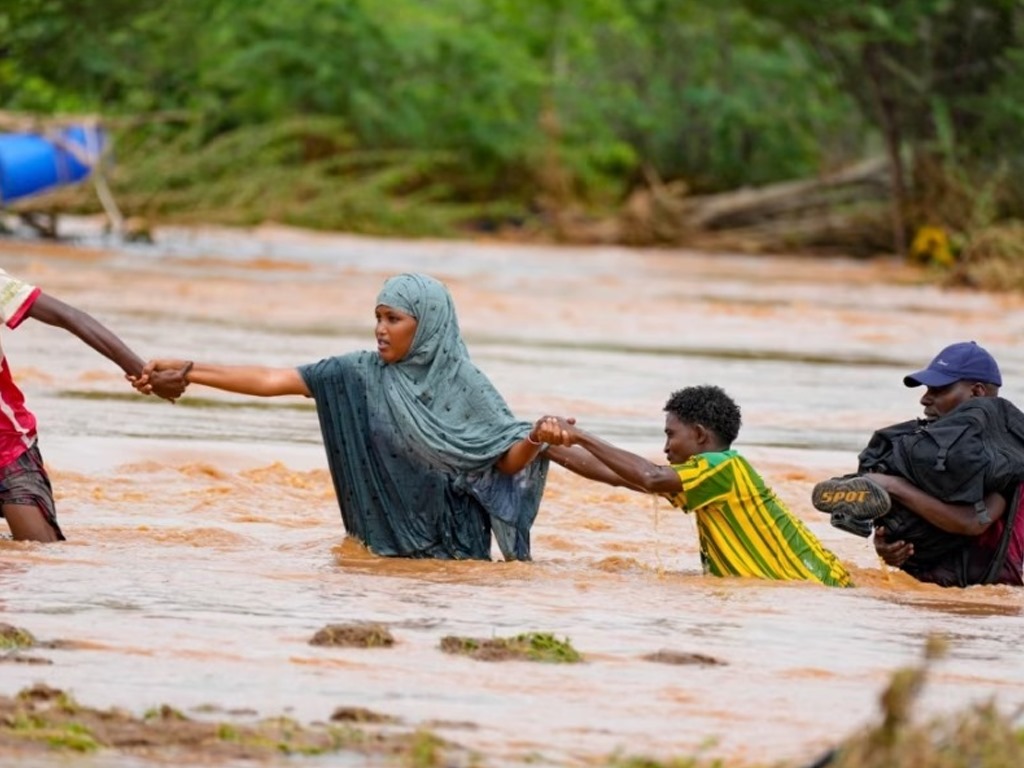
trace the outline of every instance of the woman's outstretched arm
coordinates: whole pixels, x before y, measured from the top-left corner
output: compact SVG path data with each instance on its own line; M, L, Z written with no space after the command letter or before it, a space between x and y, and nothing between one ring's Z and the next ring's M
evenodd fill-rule
M671 466L657 465L638 455L620 448L576 426L575 420L549 416L541 419L533 429L540 439L566 448L581 449L591 457L585 462L580 460L564 462L563 466L583 476L613 485L622 485L645 493L676 494L682 490L681 479ZM606 480L604 470L598 473L597 467L600 463L618 482Z
M546 454L550 460L583 477L613 486L627 487L633 490L644 491L643 488L626 480L596 458L587 450L579 446L559 444L568 438L553 425L546 425L544 417L536 422L528 437L517 442L500 458L496 465L499 470L508 474L515 474L540 454L547 444ZM575 423L571 418L565 423Z
M516 474L537 457L544 445L528 436L514 443L498 460L495 465L498 470L506 474Z
M260 366L233 366L169 359L151 360L145 365L137 387L145 391L150 373L171 370L184 370L186 382L242 394L265 397L285 395L297 395L312 396L297 368L276 368Z

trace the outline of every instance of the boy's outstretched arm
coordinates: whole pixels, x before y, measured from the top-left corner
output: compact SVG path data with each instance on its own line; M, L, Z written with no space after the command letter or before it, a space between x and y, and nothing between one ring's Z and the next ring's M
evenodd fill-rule
M545 453L552 461L585 478L617 487L624 487L643 492L643 489L628 482L580 446L550 445Z
M129 379L136 379L143 371L143 361L116 335L89 314L41 292L26 312L26 316L49 325L62 328L76 336L88 345L121 367ZM183 394L186 384L182 376L166 375L151 383L151 392L172 402Z
M539 425L538 438L555 446L579 446L617 476L621 482L612 484L624 485L640 491L651 493L679 493L682 489L682 484L677 473L670 466L654 464L640 456L619 448L576 426L572 421L557 417L545 417ZM575 470L571 465L566 467Z
M312 396L297 368L277 368L258 366L229 366L170 359L150 360L144 367L137 386L144 393L153 377L167 371L180 371L187 383L193 383L242 394L258 396L299 395Z

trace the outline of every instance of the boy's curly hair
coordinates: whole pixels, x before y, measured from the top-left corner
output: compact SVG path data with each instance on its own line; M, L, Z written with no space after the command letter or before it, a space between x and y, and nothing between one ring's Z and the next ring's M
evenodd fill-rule
M741 425L741 415L740 408L730 396L720 387L712 385L703 385L683 388L671 394L664 408L665 412L673 414L680 422L691 424L699 424L711 431L729 447L734 442L738 435Z

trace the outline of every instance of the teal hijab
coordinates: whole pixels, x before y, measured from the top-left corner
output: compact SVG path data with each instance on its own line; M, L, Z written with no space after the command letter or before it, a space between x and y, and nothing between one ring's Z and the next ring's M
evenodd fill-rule
M386 305L416 318L418 324L409 352L397 363L376 367L383 396L376 400L382 420L389 419L410 442L410 447L430 466L458 472L481 470L490 465L517 440L525 436L529 428L514 418L504 400L484 374L472 363L461 335L453 301L446 287L434 278L420 274L402 274L386 281L377 298L377 305Z
M529 532L538 510L549 464L542 456L512 477L493 468L500 455L529 432L530 424L516 419L489 379L473 364L462 339L452 298L442 282L423 274L401 274L386 281L376 301L417 318L417 328L408 353L402 360L386 365L375 352L359 352L327 359L299 369L315 400L330 467L346 530L379 555L489 559L491 530L506 559L530 559Z

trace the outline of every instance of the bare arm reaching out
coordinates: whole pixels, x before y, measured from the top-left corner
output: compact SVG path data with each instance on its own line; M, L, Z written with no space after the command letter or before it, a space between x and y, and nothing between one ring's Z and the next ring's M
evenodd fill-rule
M643 488L630 483L613 471L589 452L580 446L552 445L548 449L547 454L552 461L582 477L616 487L625 487L635 491L644 492Z
M41 292L26 313L28 317L51 326L62 328L76 336L89 346L118 365L134 383L143 371L143 361L116 335L89 314ZM144 393L153 393L172 402L183 393L187 382L176 373L171 371L153 377Z
M583 476L613 485L618 485L649 493L679 493L683 488L677 472L669 466L655 464L640 456L619 448L588 432L577 427L573 421L557 417L545 417L538 424L537 432L541 440L562 446L574 446L584 449L592 460L583 460L580 453L566 455L563 465ZM613 475L609 480L604 472L596 469L598 463ZM554 453L552 459L558 461Z
M203 363L190 363L184 360L160 359L146 363L138 387L144 392L148 380L152 375L166 371L183 371L187 382L242 394L265 397L288 395L312 396L298 370L294 368L278 368L259 366L232 366Z

